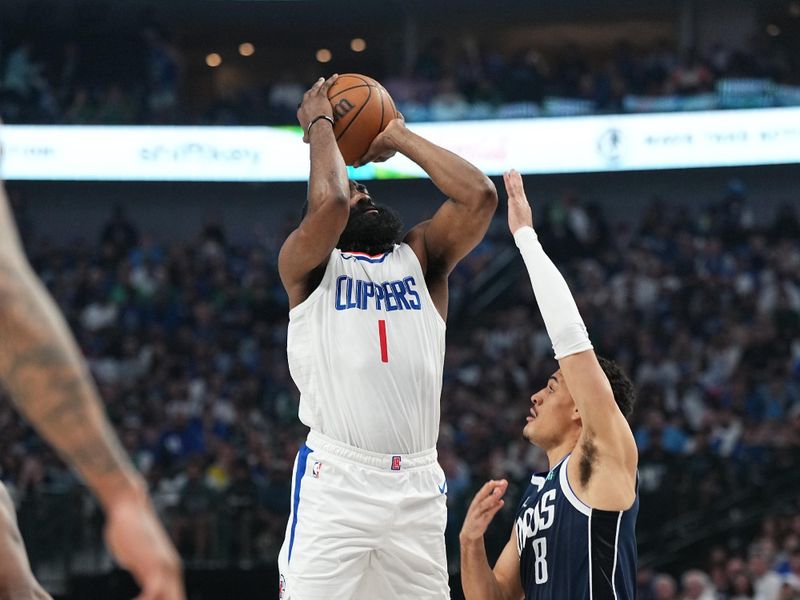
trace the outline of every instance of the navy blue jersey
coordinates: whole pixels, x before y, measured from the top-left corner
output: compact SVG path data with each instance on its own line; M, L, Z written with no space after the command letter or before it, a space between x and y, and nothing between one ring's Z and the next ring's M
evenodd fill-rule
M636 596L636 549L635 524L639 506L638 489L635 503L627 511L606 511L593 509L584 504L573 492L567 476L568 455L548 473L535 474L518 508L516 522L517 548L520 555L520 574L526 600L633 600Z

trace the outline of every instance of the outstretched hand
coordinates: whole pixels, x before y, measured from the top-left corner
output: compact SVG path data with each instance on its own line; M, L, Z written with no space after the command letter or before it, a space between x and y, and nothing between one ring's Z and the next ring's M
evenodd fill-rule
M400 132L405 129L405 123L403 115L398 112L396 118L392 119L384 129L373 141L366 154L355 162L353 166L358 167L362 166L370 162L383 162L394 156L397 152L397 148L395 144L396 135Z
M525 194L521 174L517 171L512 169L503 174L504 183L508 197L508 224L512 235L519 229L526 226L533 227L532 212L531 207Z
M480 540L484 535L491 521L504 504L503 496L508 489L508 480L490 480L482 487L475 496L468 509L460 535L462 540L473 541Z
M313 86L304 94L302 102L298 108L297 115L298 120L303 130L303 141L308 143L308 126L313 119L320 115L324 115L333 118L333 109L328 96L328 91L333 84L338 78L338 74L335 74L326 80L320 77Z

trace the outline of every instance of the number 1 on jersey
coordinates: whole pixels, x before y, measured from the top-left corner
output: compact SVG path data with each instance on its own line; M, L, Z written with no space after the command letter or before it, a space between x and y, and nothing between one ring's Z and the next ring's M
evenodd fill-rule
M388 348L386 328L386 320L379 320L378 323L380 343L381 357L381 362L388 363Z

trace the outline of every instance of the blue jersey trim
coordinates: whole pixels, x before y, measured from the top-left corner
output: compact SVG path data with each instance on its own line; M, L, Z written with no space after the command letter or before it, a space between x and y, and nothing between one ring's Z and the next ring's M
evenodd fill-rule
M291 559L295 534L298 518L298 511L300 499L300 493L301 483L306 470L308 456L314 451L304 444L298 454L296 474L295 475L295 489L293 501L292 518L288 556L288 562L290 563Z
M381 263L388 257L388 253L382 255L376 256L372 256L360 254L359 255L353 254L347 253L349 254L342 253L342 258L346 260L347 259L354 259L367 262L374 264Z

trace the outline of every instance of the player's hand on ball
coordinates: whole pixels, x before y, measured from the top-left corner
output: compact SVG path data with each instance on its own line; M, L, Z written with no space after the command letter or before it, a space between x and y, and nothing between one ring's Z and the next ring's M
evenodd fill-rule
M158 519L147 495L143 491L139 494L127 495L116 500L107 508L107 523L105 529L105 537L110 550L121 566L130 571L141 588L141 592L136 600L185 600L181 562L177 553Z
M333 118L333 109L328 98L328 90L338 78L338 74L335 74L326 80L320 77L315 84L305 93L297 112L297 117L304 133L303 141L308 143L308 126L313 119L320 115L324 115Z
M365 155L354 163L353 167L359 167L371 162L384 162L396 154L397 148L395 144L396 136L405 130L405 123L403 115L398 112L396 118L389 122L385 128L373 141Z
M499 481L493 480L489 481L478 491L469 507L460 535L461 541L476 541L482 539L491 520L504 505L503 497L508 487L508 481L504 479Z
M533 227L531 207L526 197L521 176L519 172L513 169L503 174L504 183L508 197L508 224L512 235L519 229L526 226Z

